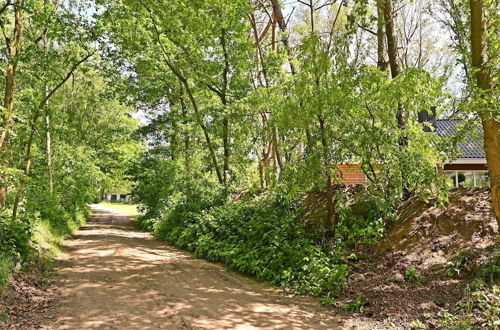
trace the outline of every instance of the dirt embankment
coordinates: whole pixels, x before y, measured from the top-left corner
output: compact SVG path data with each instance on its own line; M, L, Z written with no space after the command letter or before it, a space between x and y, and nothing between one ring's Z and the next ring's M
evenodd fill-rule
M368 304L365 309L366 314L379 319L392 320L398 323L411 321L426 312L436 313L444 308L452 308L462 296L468 278L481 263L485 256L495 253L494 246L498 246L498 226L492 211L489 190L484 188L461 188L451 191L446 209L431 202L420 201L417 197L413 197L400 206L398 219L388 231L386 237L374 246L363 247L356 251L359 259L351 264L351 273L348 300L360 294ZM456 276L450 277L445 272L449 262L463 255L466 271ZM404 275L412 265L418 271L418 280L414 283L406 282Z

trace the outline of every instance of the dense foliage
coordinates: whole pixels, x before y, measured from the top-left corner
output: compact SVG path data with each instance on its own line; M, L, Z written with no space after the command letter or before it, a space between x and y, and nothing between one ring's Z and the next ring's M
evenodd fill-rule
M344 288L346 277L341 248L360 242L373 242L383 234L385 226L393 219L396 206L410 191L428 197L438 194L443 199L444 180L436 171L436 165L443 164L450 156L453 144L425 131L417 116L437 105L438 113L448 111L444 89L448 76L423 65L407 65L393 78L368 58L374 52L364 30L376 24L373 4L365 2L299 5L288 26L278 18L283 14L279 2L220 1L208 0L170 2L123 0L106 4L104 28L113 41L111 52L127 74L130 95L147 118L147 124L138 131L149 147L130 172L136 181L135 196L147 212L141 222L163 238L194 251L197 255L226 263L230 267L306 292L318 294ZM366 188L352 195L343 188L340 164L357 164L368 179ZM312 220L304 221L307 206L307 195L318 194L318 205L312 207ZM238 201L240 195L257 196ZM408 64L415 53L408 52Z
M0 286L2 286L13 269L52 255L61 237L70 234L89 217L88 204L100 200L102 193L121 183L127 162L138 149L137 144L129 139L136 126L136 121L130 117L131 108L119 99L105 60L97 54L100 47L97 23L87 12L86 2L35 1L3 1L0 20L5 38L0 47L2 54L0 66L4 78L0 86L4 90L5 101L1 110L2 120L1 124L0 217Z
M197 202L191 202L185 199L175 201L171 199L157 211L160 222L147 216L140 219L141 225L153 231L159 237L194 252L196 256L205 258L212 261L225 263L230 269L254 275L258 278L304 293L318 295L324 293L334 287L341 291L345 284L347 273L347 266L339 264L340 255L333 252L327 253L317 245L318 235L307 231L305 224L296 218L300 212L297 205L289 205L284 201L268 196L262 196L255 198L245 198L240 201L224 203L218 206L203 207Z
M4 0L0 12L4 41L0 46L1 87L4 92L0 141L0 285L14 266L25 263L47 246L43 233L54 238L69 233L86 219L88 205L113 188L133 184L135 200L144 206L140 224L162 238L193 251L196 255L303 293L328 296L345 290L347 277L346 249L359 243L374 244L394 218L398 204L412 194L446 203L446 181L437 169L461 155L457 147L464 135L446 139L431 133L433 124L419 122L419 116L434 114L465 119L464 133L482 121L491 174L493 199L500 215L500 174L500 134L496 88L498 28L494 1L471 1L469 6L482 15L470 15L466 1L404 1L398 0L298 1L293 11L280 0L71 0ZM354 165L367 179L361 189L348 189L342 183L346 175L345 165ZM131 113L137 112L143 124L138 129ZM361 297L350 309L359 310L364 306ZM476 35L484 25L494 34ZM465 70L457 69L457 60Z

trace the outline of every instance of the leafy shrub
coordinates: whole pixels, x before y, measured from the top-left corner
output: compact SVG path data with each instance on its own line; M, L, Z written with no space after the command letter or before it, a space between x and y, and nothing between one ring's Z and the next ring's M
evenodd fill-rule
M338 254L324 250L315 244L316 237L307 231L304 224L296 218L293 210L277 198L263 195L263 197L240 202L230 202L209 208L198 200L194 202L190 199L178 198L179 204L168 203L158 211L159 218L151 219L147 215L139 219L140 223L154 231L157 236L193 252L197 256L213 261L225 263L230 269L253 275L281 286L305 294L321 295L330 292L341 292L345 287L348 270Z
M412 329L427 329L427 326L421 321L417 319L413 320L407 325Z
M479 277L488 282L493 283L498 283L500 279L500 246L494 246L490 248L493 250L493 255L486 260L485 261L480 268L478 273Z
M481 251L467 250L462 252L450 261L449 261L445 270L445 275L452 277L466 274L490 283L495 283L499 281L500 277L500 247L497 245L493 245Z
M404 275L405 280L408 282L414 283L417 282L418 278L418 271L414 266L410 266L406 271Z
M363 312L363 309L367 302L363 300L364 299L360 296L356 296L355 300L353 302L346 304L342 305L342 309L348 312L355 313L359 313Z
M385 195L372 186L362 187L360 191L352 194L339 193L336 201L338 210L338 222L336 228L338 236L341 238L343 243L351 245L361 241L366 244L374 244L384 235L386 226L390 222L395 219L395 209L398 201Z
M473 257L469 254L465 253L456 257L452 260L447 263L447 268L446 266L445 274L450 277L456 276L460 276L463 272L470 271L468 264L472 258Z
M497 284L489 286L480 279L476 279L467 286L465 290L465 295L460 304L461 310L463 315L468 318L474 318L471 323L475 323L475 324L485 328L495 328L500 326L500 289Z
M459 329L473 329L477 328L484 329L498 329L500 326L500 287L496 284L489 285L479 278L477 278L467 285L464 291L464 296L459 302L455 311L451 311L445 310L440 313L440 317L438 325L442 328Z
M0 215L0 289L6 285L9 277L15 267L31 260L34 255L35 249L32 243L32 223L37 219L25 215L14 221L11 218L10 214L6 211Z
M11 271L13 267L12 263L7 257L0 254L0 293L2 289L8 282L8 279L11 273Z
M32 223L36 221L36 219L25 216L20 217L14 221L13 221L8 213L0 215L0 255L3 255L14 263L16 263L31 256L34 251L34 248L31 243L32 233Z
M16 220L12 220L10 212L6 211L0 215L0 288L7 283L9 275L13 272L14 268L21 267L36 260L43 266L58 252L57 245L61 243L63 237L68 235L75 231L89 216L89 211L86 209L79 211L68 212L54 203L47 203L43 206L38 206L39 212L28 212L24 207Z
M321 298L320 300L322 305L327 306L333 306L335 302L335 299L328 294L326 296Z

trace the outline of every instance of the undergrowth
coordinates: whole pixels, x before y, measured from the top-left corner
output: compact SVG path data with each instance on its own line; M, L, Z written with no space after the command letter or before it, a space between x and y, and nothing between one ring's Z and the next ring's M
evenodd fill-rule
M170 207L168 202L153 215L149 214L138 218L140 225L154 232L159 238L194 252L195 256L207 259L211 261L224 263L229 269L253 275L260 279L269 281L275 284L302 294L321 295L328 293L340 293L345 289L348 270L342 259L342 254L339 249L322 247L317 243L320 238L312 232L307 230L305 224L298 219L299 205L282 201L278 198L266 195L237 202L233 201L218 203L218 206L204 207L198 202L176 200Z
M473 277L469 284L465 288L463 297L452 311L446 310L440 313L439 328L464 329L500 329L500 247L497 245L489 248L490 254L483 260L481 266L472 272Z
M89 211L85 209L76 212L71 215L60 208L56 207L47 207L41 212L33 213L23 212L14 222L8 213L0 214L0 292L4 289L8 282L9 278L15 271L31 265L35 265L42 271L50 270L52 266L52 260L60 251L60 246L64 238L72 233L82 225L89 216Z

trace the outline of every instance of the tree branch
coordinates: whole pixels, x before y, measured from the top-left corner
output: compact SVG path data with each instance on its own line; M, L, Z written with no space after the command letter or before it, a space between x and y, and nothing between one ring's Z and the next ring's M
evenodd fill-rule
M73 74L74 71L83 63L88 59L95 54L95 50L94 52L88 54L80 60L73 65L70 70L64 78L46 95L41 103L40 102L39 108L42 108L50 98L54 95L56 91L66 83Z

